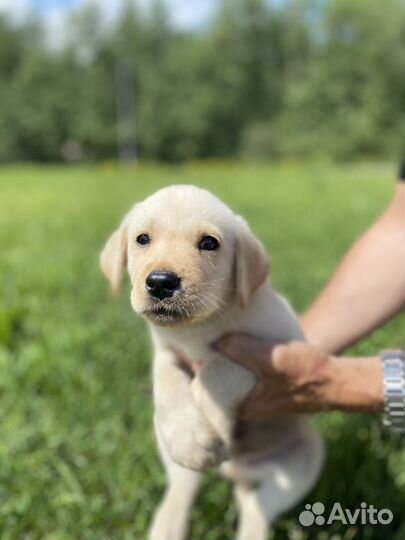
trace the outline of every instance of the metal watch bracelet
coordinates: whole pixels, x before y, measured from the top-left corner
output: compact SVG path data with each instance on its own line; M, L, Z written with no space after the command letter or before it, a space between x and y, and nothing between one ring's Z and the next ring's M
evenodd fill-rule
M405 433L405 361L404 354L399 351L383 351L381 355L383 374L384 400L385 404L384 410L383 425L391 430L391 431Z

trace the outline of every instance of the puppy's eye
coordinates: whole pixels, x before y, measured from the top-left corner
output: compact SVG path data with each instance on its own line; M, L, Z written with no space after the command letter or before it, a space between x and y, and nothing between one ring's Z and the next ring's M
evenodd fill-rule
M136 238L136 242L140 245L142 246L146 245L150 243L150 238L148 234L144 233L142 233Z
M200 241L197 247L201 250L213 251L218 249L220 246L219 242L215 237L211 236L204 236Z

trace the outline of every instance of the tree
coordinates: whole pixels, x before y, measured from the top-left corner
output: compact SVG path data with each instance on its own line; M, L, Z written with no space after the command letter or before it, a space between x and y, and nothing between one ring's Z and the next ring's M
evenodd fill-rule
M389 156L397 153L403 137L402 55L404 40L403 30L404 16L402 0L392 0L382 7L378 0L285 0L274 7L268 0L221 0L212 24L196 32L179 31L171 26L168 12L163 0L151 0L148 11L140 10L132 0L126 0L117 18L107 23L95 4L87 4L65 23L67 37L55 51L43 39L45 33L36 20L30 20L18 27L0 17L0 160L36 160L47 161L63 159L61 150L69 140L81 148L84 159L98 160L117 157L117 132L121 138L121 148L132 145L134 126L141 158L180 161L195 157L247 155L268 158L282 155L309 156L321 153L339 159L351 159L361 156Z
M323 6L316 30L312 37L312 52L299 70L290 77L286 90L286 100L280 114L280 128L284 135L286 150L301 153L319 151L341 158L350 158L360 155L374 156L392 154L392 148L397 149L401 139L402 118L399 113L402 109L402 92L400 80L403 71L400 65L404 41L402 8L399 1L394 0L387 9L382 9L379 0L356 1L348 0L329 0Z

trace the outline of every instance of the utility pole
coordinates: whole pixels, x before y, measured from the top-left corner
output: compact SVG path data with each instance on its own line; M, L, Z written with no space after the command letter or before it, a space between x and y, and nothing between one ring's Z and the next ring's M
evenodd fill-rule
M116 117L118 158L121 164L135 163L138 159L136 143L135 95L134 86L134 79L133 68L129 60L117 50L115 68L116 102Z

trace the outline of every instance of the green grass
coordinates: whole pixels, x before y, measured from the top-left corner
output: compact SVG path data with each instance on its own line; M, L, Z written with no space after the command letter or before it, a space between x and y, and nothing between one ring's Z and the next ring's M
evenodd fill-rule
M142 540L165 483L156 453L151 424L150 348L145 326L130 309L127 291L117 300L112 300L98 268L98 254L106 238L132 203L162 186L174 183L193 183L210 189L245 216L265 243L273 260L273 281L300 311L311 302L347 247L382 210L393 190L394 166L366 164L338 167L321 164L266 166L213 162L168 168L157 166L120 169L112 164L92 168L32 167L2 168L0 176L0 540ZM405 459L399 439L381 434L377 419L333 414L318 419L328 445L328 458L322 479L307 501L322 500L329 506L336 501L349 508L357 508L362 501L394 511L395 521L387 527L332 527L301 530L297 518L304 503L278 521L275 540L383 540L403 540L405 533L404 509ZM207 477L194 513L190 538L209 540L232 539L236 515L229 486L213 473ZM355 353L374 353L383 347L402 346L404 317L398 318L358 346Z

